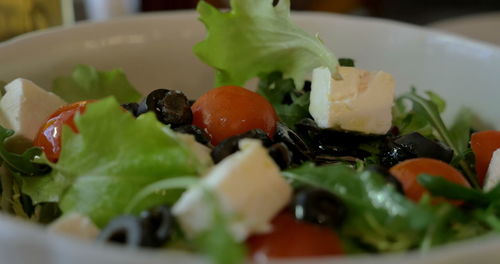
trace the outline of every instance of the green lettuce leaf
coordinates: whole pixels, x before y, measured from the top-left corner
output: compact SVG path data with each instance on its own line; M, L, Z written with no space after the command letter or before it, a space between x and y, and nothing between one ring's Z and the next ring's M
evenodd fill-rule
M217 70L216 86L231 85L243 85L252 78L276 71L282 72L285 78L291 78L295 81L296 87L301 88L304 79L314 68L322 66L327 67L331 70L332 74L336 72L337 60L331 52L327 49L319 38L311 35L294 25L290 18L290 0L282 0L274 7L273 0L231 0L232 9L227 12L223 12L203 1L198 2L197 10L200 15L200 19L208 30L207 38L194 47L194 51L201 60Z
M273 106L281 121L285 123L288 126L293 128L300 120L309 116L310 92L300 91L296 90L293 79L284 79L282 73L278 72L274 72L265 76L261 77L257 91L260 94L266 98ZM287 98L290 102L286 102Z
M90 66L82 65L77 65L70 76L65 76L54 79L52 91L69 103L83 100L100 99L109 96L114 96L119 103L137 102L141 99L141 95L129 82L126 76L122 70L117 69L106 72L96 70L96 69Z
M75 211L89 216L99 226L104 226L108 221L116 216L124 213L127 206L133 197L146 186L163 179L182 176L195 176L204 168L191 151L165 126L157 121L153 114L142 115L136 119L128 113L122 110L114 98L108 98L89 105L85 113L75 117L75 123L79 130L78 134L73 133L69 127L64 127L63 132L61 156L56 164L50 164L52 172L44 177L24 177L23 191L33 199L34 203L47 202L59 202L63 214ZM139 211L161 204L172 204L179 195L166 192L149 196L148 202L134 208Z

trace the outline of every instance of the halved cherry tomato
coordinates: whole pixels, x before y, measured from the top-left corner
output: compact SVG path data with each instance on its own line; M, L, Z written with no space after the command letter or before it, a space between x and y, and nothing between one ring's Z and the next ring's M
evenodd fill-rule
M274 218L272 222L273 230L269 233L261 235L254 235L247 240L247 244L251 257L255 259L259 259L263 257L268 258L282 258L303 257L324 256L339 255L343 254L341 243L335 232L331 229L296 220L291 213L284 211Z
M52 162L57 162L61 149L61 141L62 125L68 125L74 132L78 132L75 124L74 123L74 117L77 112L83 113L87 104L92 101L83 101L63 106L56 110L40 128L34 141L34 145L42 148L48 159Z
M462 174L456 169L450 165L442 161L428 158L414 158L416 159L411 159L401 162L394 166L389 170L392 175L398 179L401 183L406 196L417 203L426 191L426 189L417 182L417 177L421 174L428 174L433 176L442 177L449 181L466 187L470 187L470 185ZM433 198L433 203L439 202L444 200L440 198ZM460 204L460 201L448 201L454 204Z
M471 136L471 147L475 155L475 159L476 171L478 180L481 186L483 185L485 176L486 174L494 151L500 148L500 131L488 130L490 131L484 131L473 133Z
M193 117L193 124L207 131L211 138L212 145L216 145L226 138L237 135L252 129L262 129L271 138L275 131L278 118L276 113L271 104L262 96L256 93L241 87L233 86L226 86L213 89L202 96L192 105Z

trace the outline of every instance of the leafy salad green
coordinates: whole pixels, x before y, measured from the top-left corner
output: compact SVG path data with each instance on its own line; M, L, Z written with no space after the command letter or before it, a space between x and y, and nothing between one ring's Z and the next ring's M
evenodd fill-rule
M20 154L9 151L5 143L15 132L0 126L0 162L4 170L1 174L1 210L40 222L77 212L89 217L98 227L103 228L113 219L124 214L138 215L145 210L160 205L173 205L185 190L201 182L200 177L209 169L174 131L175 127L160 123L152 112L135 117L121 108L120 104L140 101L141 95L129 82L121 70L102 72L90 66L78 65L70 76L57 77L51 90L69 103L84 100L97 100L74 119L78 132L74 132L66 125L62 131L62 149L58 162L50 162L38 148L31 148ZM453 150L452 165L464 174L472 188L450 182L438 175L421 174L417 181L429 192L417 202L411 201L392 184L388 184L382 173L366 170L367 165L380 163L381 147L391 135L373 138L359 146L363 157L356 157L354 162L338 161L334 164L314 164L315 160L294 165L280 173L296 189L311 187L324 190L340 199L347 208L347 217L337 231L347 253L371 253L415 250L428 251L431 247L493 232L500 232L500 185L486 193L480 189L474 173L474 164L470 141L473 114L467 109L461 110L451 126L446 126L441 117L447 103L435 93L427 91L424 97L413 88L395 100L393 111L393 126L399 130L399 136L417 132L431 140L439 140ZM354 67L354 60L346 58L338 60L323 44L318 36L313 36L295 26L290 19L290 0L281 0L275 6L272 0L231 0L231 11L222 12L202 0L197 9L208 32L207 38L194 47L195 55L216 70L216 86L229 85L244 85L248 80L258 77L260 81L257 92L270 102L283 124L300 134L297 124L309 118L310 88L304 80L315 67L328 67L336 78L337 65ZM234 215L227 214L213 193L207 190L206 199L209 203L212 219L208 230L193 238L186 237L181 231L174 244L182 244L181 248L204 253L215 263L229 264L242 262L246 256L245 245L233 238L228 226ZM463 205L457 206L446 202L434 203L433 197L462 201Z

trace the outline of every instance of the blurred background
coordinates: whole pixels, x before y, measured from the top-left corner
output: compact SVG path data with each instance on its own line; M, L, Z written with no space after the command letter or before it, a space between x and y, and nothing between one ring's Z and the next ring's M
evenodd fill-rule
M292 0L292 9L301 10L309 10L386 18L411 23L435 27L493 43L500 42L500 0ZM105 20L115 17L144 12L150 12L172 10L193 9L199 0L0 0L0 41L28 32L60 25L71 25L77 22L87 20ZM229 0L205 0L219 7L227 7Z

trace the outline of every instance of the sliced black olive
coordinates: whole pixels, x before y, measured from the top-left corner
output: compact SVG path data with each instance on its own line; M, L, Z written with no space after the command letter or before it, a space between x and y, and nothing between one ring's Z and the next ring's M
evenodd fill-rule
M408 149L418 157L424 157L436 159L440 160L447 163L451 162L454 153L452 149L442 143L438 141L437 142L429 139L417 132L415 132L402 136L394 140L394 142L400 145L404 146Z
M128 111L133 115L137 117L138 115L139 104L137 103L125 103L127 104L122 104L121 107Z
M150 111L153 111L156 107L157 102L164 98L166 94L166 93L171 90L165 89L156 89L149 93L140 103L138 109L138 115L140 115Z
M305 118L295 125L298 133L308 144L316 156L334 156L332 157L349 156L359 158L364 158L370 156L370 153L359 148L360 144L370 144L375 141L380 140L381 136L366 135L328 129L319 128L313 120L309 118Z
M151 246L151 238L149 233L144 226L143 222L137 217L129 215L125 215L114 219L102 230L97 239L98 241L118 243L131 247Z
M411 150L404 146L396 143L390 139L388 139L385 145L381 149L379 156L381 165L387 168L389 168L404 160L415 158L417 157Z
M150 242L150 247L160 247L170 240L174 228L175 220L173 216L169 207L165 206L160 206L150 210L142 212L140 216L141 219L146 232L148 232L150 236L151 241Z
M151 92L140 104L138 110L138 115L149 111L153 111L160 122L174 126L178 126L182 125L191 124L193 116L190 106L189 100L187 98L182 92L163 89L158 89Z
M296 130L299 135L304 139L312 139L318 135L321 128L318 127L315 121L310 118L304 118L296 124L295 125Z
M282 170L284 170L291 166L292 158L293 154L292 153L284 143L276 143L269 147L268 152L269 154L280 168Z
M384 177L385 181L389 184L393 185L397 191L404 195L404 191L401 182L391 174L390 173L386 168L376 165L370 165L365 168L366 171L376 172L375 173L379 174Z
M283 142L293 154L293 162L297 163L301 163L305 161L311 160L311 152L307 144L303 141L301 137L292 130L282 123L278 121L277 125L276 132L273 139L277 142Z
M361 160L358 158L350 156L341 156L323 155L319 154L321 155L316 155L314 158L314 163L318 166L334 164L339 163L348 163L352 165L354 165Z
M195 136L196 141L200 143L205 145L209 143L210 142L210 138L208 134L205 131L198 127L193 125L182 125L184 126L175 127L174 130L175 131L179 133L190 134Z
M380 156L381 164L386 167L391 167L402 161L413 158L422 157L431 158L441 160L447 163L451 162L453 155L453 150L440 142L433 141L423 136L417 132L412 133L395 138L388 138L385 146L381 150Z
M249 138L258 139L262 141L264 146L268 146L272 143L266 133L260 129L253 129L239 135L228 138L219 143L211 152L211 156L214 162L214 163L218 163L226 157L230 155L239 150L239 141L244 138Z
M343 222L346 216L347 212L346 206L343 203L337 196L325 190L312 188L307 188L298 191L293 198L292 205L293 211L296 219L304 221L323 226L332 227L332 228L339 227Z

